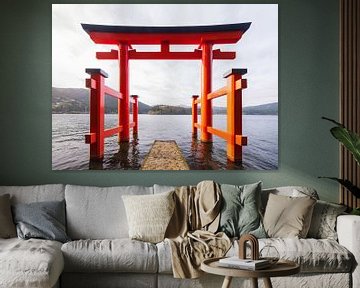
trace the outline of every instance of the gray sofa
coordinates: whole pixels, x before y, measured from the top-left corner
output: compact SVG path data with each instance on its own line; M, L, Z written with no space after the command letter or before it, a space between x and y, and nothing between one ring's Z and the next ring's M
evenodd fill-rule
M0 239L0 288L21 287L104 287L108 288L115 287L221 287L223 277L207 274L198 279L176 279L172 278L171 251L166 241L154 244L128 239L128 228L122 196L130 194L137 195L159 193L171 190L173 187L155 185L151 187L136 186L112 187L105 188L85 186L51 184L34 186L0 186L0 195L10 194L12 203L25 203L65 199L66 205L67 234L73 240L64 244L54 241L36 239L22 240L16 238ZM360 260L360 216L342 215L337 220L338 241L326 239L260 239L260 247L269 244L276 247L281 257L297 261L301 266L301 273L290 277L272 278L273 287L360 287L360 271L356 263ZM263 201L265 206L268 192L286 195L292 195L293 191L291 186L263 191ZM232 288L241 284L248 288L250 281L243 279L234 279ZM227 255L237 255L237 241L233 245ZM263 281L259 281L261 287Z

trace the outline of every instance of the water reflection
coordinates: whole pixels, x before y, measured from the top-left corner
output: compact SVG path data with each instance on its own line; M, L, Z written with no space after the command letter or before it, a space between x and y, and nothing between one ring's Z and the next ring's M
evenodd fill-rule
M191 169L204 170L215 170L219 169L219 165L212 159L213 151L213 143L206 143L199 141L195 136L192 140L191 147L191 157L189 163L188 163Z
M142 161L140 150L139 139L135 136L132 141L119 143L119 150L107 160L103 159L101 160L91 159L89 162L89 170L102 170L107 168L105 167L112 167L112 169L129 170L140 170ZM191 170L219 170L224 169L221 162L213 158L214 152L214 145L212 142L206 143L199 140L195 137L193 137L190 146L190 152L186 160ZM234 169L244 169L241 162L233 162L228 160L225 169L233 170Z
M90 169L94 170L105 169L140 169L142 163L149 151L155 139L172 139L176 141L191 169L218 169L222 170L255 169L263 170L276 169L278 165L278 143L277 116L249 115L244 115L244 135L248 135L249 143L243 150L243 163L234 163L227 160L226 151L226 141L218 137L213 137L213 143L201 143L200 138L193 140L191 128L191 118L186 115L139 115L141 124L139 128L139 139L131 139L131 142L119 144L116 136L105 138L105 153L103 161L93 160L89 162L89 145L84 143L84 134L88 133L89 123L89 115L83 114L53 114L52 165L54 170L77 170ZM214 126L222 130L226 129L227 124L225 115L214 115ZM106 127L111 127L117 123L119 117L111 114L106 117Z
M103 170L103 159L90 159L89 164L89 170Z
M129 142L125 142L119 143L119 148L118 152L113 155L109 160L109 163L111 167L115 167L118 169L125 169L123 170L133 169L137 170L140 169L141 164L141 160L139 156L140 152L139 151L139 138L135 137Z
M106 160L103 159L99 160L91 159L89 162L89 169L94 170L102 170L106 167L112 167L112 169L130 170L139 170L141 166L141 163L139 147L139 139L135 135L132 140L133 141L127 142L122 142L118 144L119 150L108 159Z

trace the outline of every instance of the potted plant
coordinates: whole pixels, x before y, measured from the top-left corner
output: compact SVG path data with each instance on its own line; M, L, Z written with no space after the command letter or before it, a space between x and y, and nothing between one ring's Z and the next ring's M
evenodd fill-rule
M350 151L358 165L360 165L360 136L354 132L348 129L342 124L332 119L325 117L321 118L336 124L336 126L330 129L331 134L339 141ZM355 185L347 179L342 179L334 177L318 177L321 178L325 178L333 180L338 182L353 194L356 198L360 198L360 188ZM360 215L360 206L352 210L351 214Z

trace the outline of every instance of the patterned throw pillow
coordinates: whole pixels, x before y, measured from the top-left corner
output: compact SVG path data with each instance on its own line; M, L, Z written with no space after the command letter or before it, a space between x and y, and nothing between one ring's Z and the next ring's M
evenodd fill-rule
M310 228L308 234L308 238L323 239L328 239L337 240L336 224L336 220L339 215L344 213L347 208L343 205L336 204L318 200L315 205L312 217Z
M8 193L4 195L0 196L0 238L11 238L16 237L16 231L12 216L11 211L10 197Z
M292 238L297 237L302 238L306 238L310 225L313 210L316 200L308 196L304 197L293 197L270 194L266 208L264 218L264 227L269 237L280 238Z
M128 221L129 231L129 238L154 243L161 242L164 238L165 233L175 207L175 202L173 196L174 191L152 195L126 195L122 196Z
M218 231L225 232L230 237L239 237L244 234L250 233L259 238L266 238L266 234L262 224L260 213L260 204L261 182L240 186L224 184L221 184L222 200L222 207L220 217L220 223Z

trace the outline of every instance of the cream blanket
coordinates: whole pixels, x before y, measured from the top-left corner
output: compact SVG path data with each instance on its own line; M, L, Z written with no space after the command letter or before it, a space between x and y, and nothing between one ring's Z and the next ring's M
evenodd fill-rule
M172 253L172 262L173 274L175 278L196 278L201 276L202 272L200 269L201 262L205 259L224 256L231 246L231 241L223 232L215 233L218 227L221 207L221 191L219 185L212 181L202 181L195 187L184 186L176 189L174 194L175 200L175 211L166 231L165 236L170 245Z

